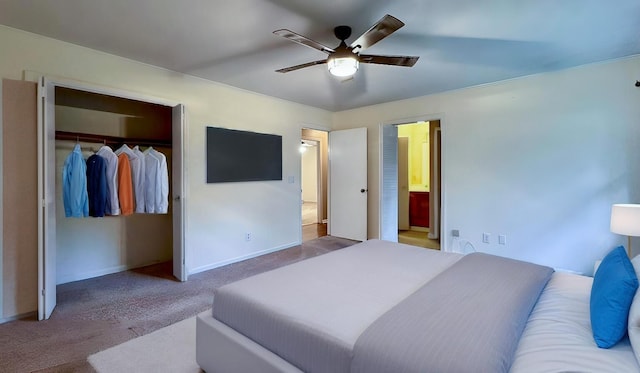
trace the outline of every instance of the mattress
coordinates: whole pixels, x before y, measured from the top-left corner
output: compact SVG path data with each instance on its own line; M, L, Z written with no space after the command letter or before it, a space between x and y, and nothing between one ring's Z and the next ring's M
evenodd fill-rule
M355 343L359 336L378 318L441 272L461 258L460 254L444 253L406 245L376 240L371 240L344 249L300 262L233 283L219 288L214 297L213 317L247 337L305 372L349 372Z
M384 241L373 240L303 261L221 287L215 294L213 312L198 316L197 339L197 361L208 372L349 372L352 367L356 342L379 320L383 319L405 300L412 298L422 287L459 261L462 255L435 251ZM593 339L589 314L589 300L593 278L565 273L553 273L530 314L518 343L510 369L511 373L562 372L640 372L634 353L627 338L610 349L598 349ZM473 308L469 315L475 315Z
M640 372L640 369L627 337L610 349L598 348L594 341L590 323L589 304L592 278L573 274L556 272L552 276L530 316L515 353L515 360L511 368L511 373L560 372L590 372L599 373Z

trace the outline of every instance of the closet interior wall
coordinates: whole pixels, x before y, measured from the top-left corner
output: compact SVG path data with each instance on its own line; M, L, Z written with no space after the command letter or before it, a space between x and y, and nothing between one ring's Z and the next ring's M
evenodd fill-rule
M143 151L150 146L166 155L170 181L171 179L171 156L172 116L170 107L56 86L55 129L62 139L56 140L56 218L57 280L58 284L90 278L165 261L172 260L172 210L170 198L168 214L135 214L128 216L118 216L75 218L65 218L62 197L62 170L65 159L78 142L81 146L85 159L106 143L115 151L124 143L132 148L138 144Z

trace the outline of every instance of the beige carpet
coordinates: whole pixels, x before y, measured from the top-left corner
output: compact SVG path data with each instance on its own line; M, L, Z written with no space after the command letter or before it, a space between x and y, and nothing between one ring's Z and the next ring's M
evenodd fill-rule
M98 373L145 372L198 373L202 371L196 362L195 351L195 340L196 318L192 317L184 320L92 355L87 360Z
M326 236L306 241L301 245L192 275L187 282L176 281L171 274L172 263L168 262L142 268L60 285L57 288L57 306L49 320L39 322L33 317L0 324L0 372L25 373L94 373L93 369L87 360L88 356L184 320L211 308L214 291L221 286L247 277L352 245L357 241Z

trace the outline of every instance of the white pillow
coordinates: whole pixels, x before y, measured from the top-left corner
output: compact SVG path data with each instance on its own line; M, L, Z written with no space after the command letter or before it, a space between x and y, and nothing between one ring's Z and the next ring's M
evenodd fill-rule
M636 292L631 305L628 318L628 333L631 344L638 363L640 364L640 288ZM640 254L631 260L633 266L637 276L640 278Z

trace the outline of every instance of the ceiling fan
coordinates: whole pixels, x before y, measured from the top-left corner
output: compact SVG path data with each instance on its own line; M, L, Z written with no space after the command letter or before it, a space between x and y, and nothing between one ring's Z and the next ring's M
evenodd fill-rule
M358 69L360 63L366 63L410 67L414 65L420 57L416 56L398 56L368 55L360 53L404 26L403 22L390 15L385 15L384 17L349 45L344 41L351 36L351 26L338 26L334 28L334 34L342 42L335 48L331 48L287 29L276 30L272 33L294 42L320 51L329 55L326 59L309 62L276 70L276 72L285 73L312 66L326 63L331 74L340 77L347 77L353 75Z

